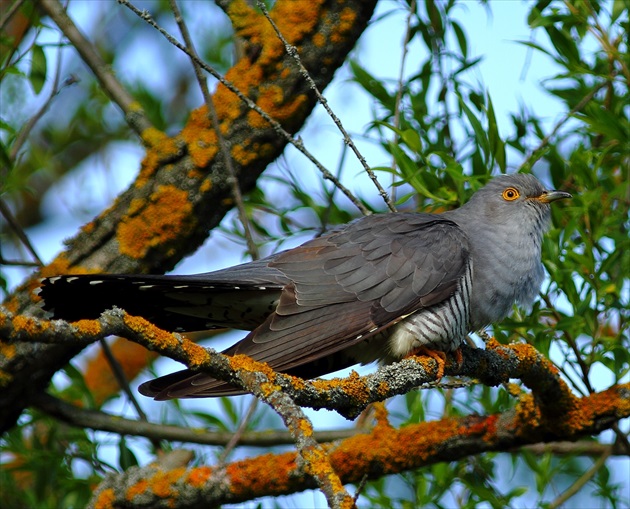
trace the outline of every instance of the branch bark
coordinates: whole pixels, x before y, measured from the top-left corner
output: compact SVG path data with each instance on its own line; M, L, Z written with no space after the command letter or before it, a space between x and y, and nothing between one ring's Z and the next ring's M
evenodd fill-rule
M178 135L171 137L152 128L145 129L139 134L148 149L136 180L110 207L67 242L68 247L53 262L20 286L5 304L11 312L39 313L32 292L38 285L38 278L60 274L95 272L162 273L172 268L181 258L197 249L233 205L231 186L206 109L202 107L192 113L188 124ZM298 132L317 100L291 58L285 54L280 43L267 22L244 2L235 1L226 6L238 35L245 39L250 50L225 76L230 81L291 133ZM272 12L285 36L299 49L304 64L321 90L328 84L366 26L376 1L318 2L277 1ZM53 375L82 349L79 345L23 343L9 345L2 337L0 352L0 431L9 429L36 395L43 391ZM228 139L240 186L243 192L253 189L260 174L283 150L287 142L259 114L252 114L232 92L220 85L213 97L224 138Z
M371 434L362 434L324 446L336 473L343 483L357 483L366 475L372 479L445 461L453 461L484 452L510 451L513 447L539 443L539 437L545 437L544 442L552 442L561 438L572 440L599 433L618 420L630 416L630 383L578 399L576 408L579 419L572 415L561 416L553 421L543 420L532 422L529 415L518 409L501 414L448 418L432 422L425 422L394 429L382 417ZM232 463L219 472L208 466L192 468L164 469L157 464L130 468L126 472L109 476L97 489L91 503L92 508L104 505L126 508L148 507L181 509L241 502L264 496L279 496L317 487L314 481L299 465L295 452L274 455L268 454Z

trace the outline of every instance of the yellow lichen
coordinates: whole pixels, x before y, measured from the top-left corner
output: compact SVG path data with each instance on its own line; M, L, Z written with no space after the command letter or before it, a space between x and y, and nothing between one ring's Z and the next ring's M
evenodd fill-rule
M115 496L114 490L111 488L107 488L99 493L97 498L93 504L94 509L110 509L114 506Z
M192 214L192 206L188 199L188 192L171 185L162 185L146 200L135 199L130 205L128 213L122 218L117 229L117 236L122 254L135 258L143 258L150 249L176 239L192 230L195 219Z

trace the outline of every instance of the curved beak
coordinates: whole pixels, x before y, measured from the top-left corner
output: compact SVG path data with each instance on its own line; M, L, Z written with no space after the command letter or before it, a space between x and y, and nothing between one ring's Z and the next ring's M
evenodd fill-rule
M547 191L543 192L540 196L533 198L543 203L550 203L562 199L567 199L572 198L571 194L567 192L555 190L550 190L552 191Z

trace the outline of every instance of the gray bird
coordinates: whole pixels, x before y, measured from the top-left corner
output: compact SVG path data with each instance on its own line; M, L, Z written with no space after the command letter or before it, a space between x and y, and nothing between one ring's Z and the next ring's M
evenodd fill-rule
M541 242L550 220L550 202L571 197L570 193L546 189L533 175L517 174L495 177L460 208L440 214L400 213L365 216L297 247L260 260L209 273L187 276L109 275L59 276L43 280L40 293L46 309L66 321L98 317L102 311L115 305L171 331L187 331L229 327L252 331L243 339L225 351L225 355L245 354L280 371L309 379L359 363L396 361L423 348L445 352L457 350L468 332L478 330L507 316L515 302L528 307L537 295L544 276L541 260ZM243 392L204 373L183 370L140 385L140 392L158 400L238 394Z

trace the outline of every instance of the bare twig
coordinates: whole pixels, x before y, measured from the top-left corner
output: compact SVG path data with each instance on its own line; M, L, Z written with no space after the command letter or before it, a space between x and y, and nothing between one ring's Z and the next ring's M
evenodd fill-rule
M563 493L547 505L550 509L554 509L561 506L582 489L597 473L604 466L606 461L611 454L612 449L609 449L604 452L590 468L581 476Z
M77 79L72 76L64 82L60 89L59 85L61 70L62 58L61 45L57 53L57 59L51 91L47 99L37 112L28 120L20 130L12 146L9 156L10 161L13 163L22 147L26 141L36 123L41 119L48 110L56 96L60 93L62 89L75 83Z
M128 419L99 410L81 408L43 392L35 401L35 407L44 412L66 423L76 427L116 433L122 435L139 436L154 440L162 440L216 446L228 446L235 436L233 432L213 431L192 427L183 427ZM280 445L290 445L294 443L292 436L285 430L245 431L240 435L237 445L241 446L265 448ZM370 429L361 429L349 428L326 431L316 431L315 436L320 443L344 439L362 433L368 433Z
M0 213L6 220L9 224L11 228L15 233L34 259L36 260L38 266L42 266L43 264L34 247L31 243L28 237L11 212L9 208L1 198L0 201Z
M136 101L122 85L94 47L81 32L66 12L59 0L40 0L39 4L44 11L60 29L80 54L83 60L90 68L100 82L103 88L124 113L128 124L139 136L152 125Z
M242 443L242 439L246 429L254 415L258 404L259 399L253 398L245 415L240 422L238 427L226 444L224 449L221 453L217 462L219 468L223 468L230 454L239 443ZM292 438L290 443L293 443Z
M254 241L250 223L245 208L243 198L230 153L228 145L221 131L218 117L201 66L197 63L200 59L197 53L186 24L181 14L176 0L169 0L170 5L181 33L194 69L195 75L202 93L214 131L215 131L220 149L228 175L228 180L232 189L232 193L237 209L240 221L242 225L250 256L255 260L259 258L258 247Z
M550 133L543 138L537 147L528 154L517 170L518 173L528 165L537 158L539 153L548 145L550 141L557 133L562 126L574 115L585 107L597 93L600 90L608 85L608 81L603 81L603 82L594 87L577 105L564 115L562 119L558 121Z
M406 21L406 28L403 43L403 53L401 57L396 96L395 101L393 121L393 126L398 129L400 126L400 109L403 92L403 81L406 59L408 53L411 34L411 21L415 13L416 7L416 0L412 0L409 4L409 12ZM395 195L396 188L392 185L392 199L395 200L396 193ZM397 143L398 135L394 130L393 141ZM396 165L394 156L392 159L391 168L395 169ZM392 179L396 178L393 174Z
M315 94L318 100L332 119L343 136L344 142L355 154L357 158L372 181L391 212L396 212L395 207L386 191L380 184L377 178L345 129L341 121L332 110L329 106L326 98L322 95L307 69L304 66L300 58L296 47L292 45L287 41L270 15L265 5L261 0L257 0L257 5L272 26L279 39L283 44L288 55L294 59L299 68L301 73Z

